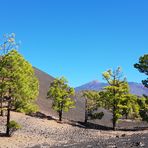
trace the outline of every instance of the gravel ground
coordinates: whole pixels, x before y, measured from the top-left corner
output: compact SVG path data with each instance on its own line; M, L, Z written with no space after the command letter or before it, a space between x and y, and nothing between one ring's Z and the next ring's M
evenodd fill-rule
M61 148L64 147L81 148L86 147L84 148L95 147L104 147L102 148L109 147L148 147L148 130L138 131L120 131L102 130L89 128L85 128L76 123L74 124L70 122L67 124L68 120L63 123L58 123L54 120L50 120L37 118L24 115L25 114L11 112L11 118L16 121L22 125L22 129L17 131L13 136L9 138L7 137L0 137L0 148L40 148L57 147ZM5 131L4 124L5 126L5 121L1 116L0 119L0 124L3 126L0 126L0 133L4 133Z
M53 146L53 148L55 147L56 148L63 148L67 147L72 148L117 148L121 147L119 148L124 148L139 147L148 148L148 134L134 134L130 136L118 137L118 136L114 138L104 139L99 139L92 141L92 140L88 142L77 143L73 144L69 144L58 146Z

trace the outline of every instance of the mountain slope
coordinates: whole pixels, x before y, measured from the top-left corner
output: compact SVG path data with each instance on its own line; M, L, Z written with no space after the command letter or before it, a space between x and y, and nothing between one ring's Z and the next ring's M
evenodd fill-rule
M90 82L75 88L76 91L87 90L102 90L103 88L104 87L108 85L105 83L100 82L96 80Z
M76 91L87 90L102 90L103 88L104 87L108 85L107 83L103 83L95 80L95 81L90 82L83 85L75 88ZM133 82L129 82L130 92L133 94L140 96L144 95L142 94L148 95L148 89L145 87L140 83Z
M48 113L53 114L53 112L51 108L51 101L47 99L47 92L49 88L50 84L54 79L53 77L42 71L37 68L34 67L35 74L39 81L39 97L38 95L37 100L36 102L40 109L40 111L41 111L46 114Z
M52 103L50 99L47 99L47 92L49 88L51 81L52 83L54 79L55 78L42 71L37 68L34 67L35 74L39 81L39 86L40 84L39 91L39 97L38 95L37 100L36 102L40 109L40 113L41 112L45 114L50 116L54 116L57 117L57 113L54 111L53 111L52 107ZM84 119L84 101L80 99L77 99L76 95L74 98L76 103L76 108L72 109L67 113L65 113L64 112L63 117L66 118L73 120L83 121Z
M144 94L148 96L148 88L144 87L144 85L140 83L133 82L129 82L130 90L131 93L134 94L139 95L137 96L142 96Z
M50 84L54 79L55 78L42 71L36 68L34 68L35 72L35 74L37 77L39 81L40 86L39 91L39 95L36 102L38 105L40 109L40 113L41 112L47 115L54 117L58 117L57 113L52 109L52 104L51 100L46 98L48 89L49 89ZM72 109L67 113L65 113L64 112L63 117L68 119L71 120L80 121L84 121L84 116L85 112L84 107L85 109L84 97L82 100L82 95L77 91L89 89L95 90L99 90L103 88L104 86L108 86L107 85L106 83L102 83L97 81L93 81L91 82L86 84L82 86L76 88L76 92L77 92L75 97L74 97L76 104L76 108ZM144 93L148 95L148 90L141 84L130 82L129 84L131 88L131 92L135 94L137 93L137 95L142 94ZM112 117L111 116L110 113L106 112L104 118L100 121L98 122L106 122L106 120L109 120L108 123L110 120L108 119Z

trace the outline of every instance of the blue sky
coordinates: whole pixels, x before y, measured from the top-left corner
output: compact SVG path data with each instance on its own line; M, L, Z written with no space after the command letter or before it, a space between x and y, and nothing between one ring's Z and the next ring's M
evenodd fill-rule
M0 0L0 34L9 33L14 32L18 41L21 41L21 45L19 50L29 62L33 65L55 77L64 76L69 80L69 84L74 87L93 80L97 80L102 81L102 72L110 68L116 68L117 66L121 66L126 77L130 81L139 82L146 77L133 68L133 64L138 61L138 58L142 55L148 53L148 1L146 0L20 0Z

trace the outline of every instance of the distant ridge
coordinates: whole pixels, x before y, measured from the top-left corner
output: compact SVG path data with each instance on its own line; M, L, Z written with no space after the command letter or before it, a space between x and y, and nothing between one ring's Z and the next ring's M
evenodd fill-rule
M148 96L148 88L146 88L143 84L134 82L129 82L130 90L131 93L136 95L141 96L144 94Z
M75 88L75 89L77 92L83 90L102 90L103 88L104 87L108 85L107 83L103 83L95 80L90 82ZM148 88L144 87L141 83L131 82L129 82L130 92L133 94L140 96L144 95L142 94L148 95Z
M108 85L105 83L100 82L96 80L94 80L90 82L82 85L78 87L75 88L76 91L87 90L102 90L103 88L104 87Z

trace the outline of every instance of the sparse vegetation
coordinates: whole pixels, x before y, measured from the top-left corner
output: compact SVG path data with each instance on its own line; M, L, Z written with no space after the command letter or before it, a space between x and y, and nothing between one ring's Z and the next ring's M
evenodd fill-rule
M107 130L112 128L105 125L99 125L91 120L97 119L101 120L105 116L104 112L108 112L112 118L112 126L115 131L119 118L121 122L126 120L124 119L134 119L138 118L138 120L148 121L148 97L144 95L142 97L131 94L130 93L128 82L126 80L122 75L121 69L119 66L115 71L109 70L103 73L103 78L107 81L108 85L104 87L101 91L89 90L82 91L76 98L74 88L70 87L67 80L63 77L55 79L53 81L50 85L49 89L47 93L47 98L52 100L52 108L57 112L59 117L59 121L61 122L63 118L63 112L68 112L72 108L76 108L75 103L75 99L86 100L82 102L85 108L81 109L85 112L85 116L83 113L84 122L69 121L73 126L79 126L75 128L81 129L78 127L85 128L103 129ZM39 85L38 80L35 75L34 70L30 63L25 60L24 58L16 49L18 45L15 42L15 34L10 35L5 37L5 42L1 45L0 68L0 115L2 116L7 115L7 118L4 117L7 123L6 126L6 135L11 137L16 130L21 129L21 125L14 120L11 121L10 114L11 110L22 112L26 114L30 114L38 111L38 106L34 103L38 95ZM139 59L139 63L134 65L139 71L148 75L147 69L148 65L147 60L148 60L148 56L145 55ZM144 86L148 88L147 80L142 80ZM49 118L41 112L41 118ZM73 115L77 117L77 114ZM88 122L89 119L92 122Z
M148 147L148 0L64 0L1 0L0 3L0 93L0 148L100 148L144 148Z

